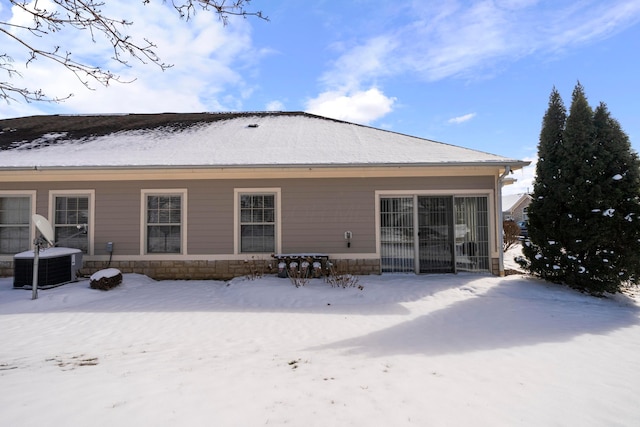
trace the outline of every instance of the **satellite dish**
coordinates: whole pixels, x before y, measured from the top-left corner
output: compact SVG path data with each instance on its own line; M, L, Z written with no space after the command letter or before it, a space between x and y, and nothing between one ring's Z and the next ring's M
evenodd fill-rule
M40 232L46 241L52 246L54 245L54 232L52 227L48 220L44 217L38 214L33 214L32 219L36 227Z

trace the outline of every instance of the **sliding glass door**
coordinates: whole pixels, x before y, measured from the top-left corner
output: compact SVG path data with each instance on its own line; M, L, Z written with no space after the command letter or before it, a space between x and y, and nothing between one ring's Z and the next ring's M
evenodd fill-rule
M448 273L454 271L454 255L453 251L454 245L453 234L453 197L443 197L417 196L419 229L418 234L419 268L419 273Z
M456 269L459 271L489 271L490 267L489 258L489 235L488 204L487 197L459 197L455 199L456 261Z
M489 222L488 201L486 196L433 196L413 195L400 197L391 196L380 197L380 233L382 272L447 273L461 271L489 271L490 264L489 253Z
M380 230L381 256L382 272L411 272L415 271L415 256L416 252L414 236L415 232L414 227L414 197L386 197L380 199Z

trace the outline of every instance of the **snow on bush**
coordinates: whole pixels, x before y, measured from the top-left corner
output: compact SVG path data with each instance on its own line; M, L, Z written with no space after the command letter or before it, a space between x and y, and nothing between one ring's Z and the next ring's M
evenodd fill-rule
M90 278L90 287L93 289L97 289L106 291L118 286L122 283L122 276L121 272L117 269L113 268L101 270L93 274Z

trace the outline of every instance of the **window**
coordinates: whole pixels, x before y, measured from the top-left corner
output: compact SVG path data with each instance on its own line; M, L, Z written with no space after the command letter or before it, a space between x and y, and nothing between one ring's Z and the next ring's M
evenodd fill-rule
M165 253L182 253L183 207L183 194L145 194L146 253L152 254Z
M54 229L56 245L61 246L79 249L85 253L89 253L89 234L88 236L90 195L56 195L54 198Z
M239 245L241 253L252 253L278 252L278 246L277 228L278 218L278 193L239 193L237 196L239 207Z
M28 250L30 246L30 227L31 205L31 196L0 196L0 254L13 254Z

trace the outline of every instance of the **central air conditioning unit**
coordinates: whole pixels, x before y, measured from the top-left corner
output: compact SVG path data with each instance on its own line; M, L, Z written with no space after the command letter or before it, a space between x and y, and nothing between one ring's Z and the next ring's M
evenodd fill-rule
M39 251L38 274L38 288L45 289L77 281L78 270L82 269L82 251L74 248L54 247ZM31 288L33 285L33 274L34 250L19 253L14 256L14 288Z

